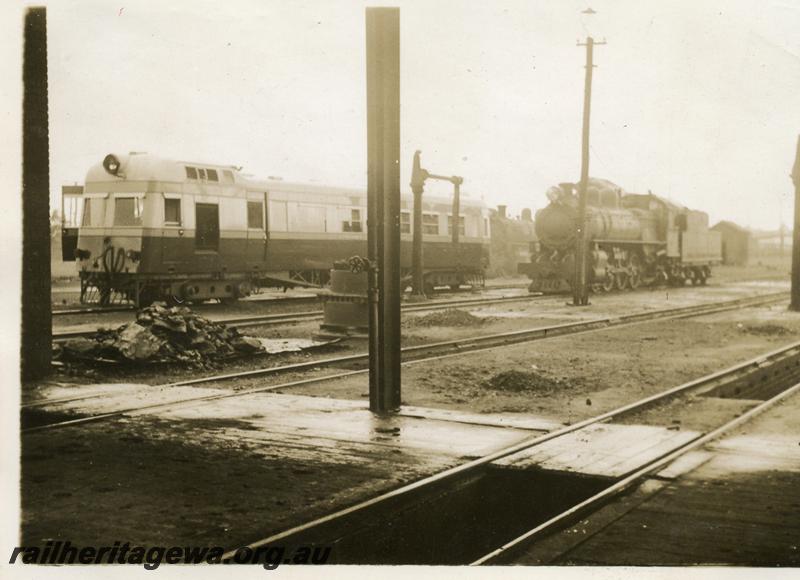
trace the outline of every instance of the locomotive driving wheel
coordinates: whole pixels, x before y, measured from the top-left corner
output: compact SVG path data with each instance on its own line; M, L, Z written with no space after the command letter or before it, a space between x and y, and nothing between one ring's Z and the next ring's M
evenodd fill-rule
M613 275L615 288L621 291L626 289L628 285L628 278L629 278L627 273L623 271L619 271Z
M610 292L614 289L615 285L615 276L609 272L607 272L605 278L601 281L600 286L602 290L606 292Z

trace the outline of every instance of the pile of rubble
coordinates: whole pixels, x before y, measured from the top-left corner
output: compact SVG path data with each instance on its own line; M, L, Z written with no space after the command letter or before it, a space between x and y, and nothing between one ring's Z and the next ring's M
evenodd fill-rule
M476 316L467 311L451 308L421 316L407 317L402 324L407 327L422 327L445 326L455 327L472 326L477 326L482 325L491 320L489 317L482 317Z
M56 356L63 360L122 362L128 361L147 362L177 362L203 366L236 356L266 352L260 340L240 335L237 329L213 322L196 314L186 307L169 308L160 302L138 311L135 322L127 323L114 330L101 329L89 338L77 338L67 341Z

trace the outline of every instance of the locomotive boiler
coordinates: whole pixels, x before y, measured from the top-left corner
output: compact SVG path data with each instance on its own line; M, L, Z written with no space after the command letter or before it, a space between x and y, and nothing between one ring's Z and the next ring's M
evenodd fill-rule
M721 247L719 234L708 229L707 213L686 208L654 194L629 194L608 180L590 178L587 189L586 220L589 243L588 278L592 291L602 292L637 288L642 285L666 284L671 285L704 284L711 275L711 267L721 262ZM575 272L575 251L578 228L578 211L577 184L563 183L548 190L549 205L536 213L535 229L538 240L532 249L530 262L519 264L519 271L531 279L530 292L559 293L571 291Z

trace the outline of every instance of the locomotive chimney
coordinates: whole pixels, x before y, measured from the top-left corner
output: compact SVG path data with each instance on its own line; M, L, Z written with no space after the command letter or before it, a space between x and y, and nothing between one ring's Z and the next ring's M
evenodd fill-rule
M498 205L497 207L498 213L500 218L506 218L506 214L507 206L505 205Z
M531 222L533 221L532 216L532 210L529 208L523 208L521 214L521 219L524 221Z

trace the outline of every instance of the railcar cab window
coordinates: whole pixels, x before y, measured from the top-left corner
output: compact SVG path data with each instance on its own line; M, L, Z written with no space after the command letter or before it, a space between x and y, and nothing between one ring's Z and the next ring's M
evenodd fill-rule
M143 199L139 197L116 197L114 201L114 226L142 226Z
M406 211L402 211L400 217L400 230L401 234L411 234L411 216L410 212Z
M439 220L437 214L423 214L422 219L422 228L423 234L434 235L439 235Z
M343 221L343 232L362 232L361 209L351 209L351 217L350 221Z
M195 246L196 250L213 251L217 251L219 246L219 210L217 204L209 204L195 203L196 215L196 231Z
M249 229L264 229L263 210L263 203L258 201L247 201L247 221Z
M465 236L465 216L459 215L459 233L461 236ZM448 234L452 234L453 228L453 220L452 215L448 215Z

